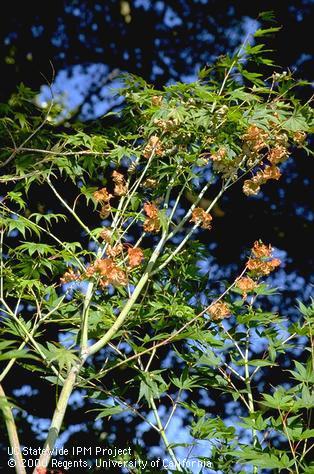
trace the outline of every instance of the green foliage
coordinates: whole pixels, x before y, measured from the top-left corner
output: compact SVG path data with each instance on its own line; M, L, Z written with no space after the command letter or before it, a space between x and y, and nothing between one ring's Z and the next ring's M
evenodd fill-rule
M48 342L46 347L39 345L43 354L45 355L45 359L48 361L48 365L54 362L58 367L60 374L66 368L68 372L74 363L75 364L78 360L78 359L74 352L65 348L65 347L57 345L56 343L52 344L53 343Z

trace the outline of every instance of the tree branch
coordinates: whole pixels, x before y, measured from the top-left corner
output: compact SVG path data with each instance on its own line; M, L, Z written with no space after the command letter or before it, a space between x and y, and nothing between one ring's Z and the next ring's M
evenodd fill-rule
M13 451L13 457L16 464L15 469L17 474L26 474L26 470L24 466L18 434L13 414L8 400L3 389L2 385L0 383L0 407L2 411L4 419L8 434L10 445Z

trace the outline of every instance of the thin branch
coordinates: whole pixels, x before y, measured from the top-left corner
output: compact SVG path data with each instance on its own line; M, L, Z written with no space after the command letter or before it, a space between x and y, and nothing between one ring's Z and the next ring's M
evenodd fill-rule
M176 399L174 402L172 400L173 406L168 418L164 427L165 432L166 431L174 415L179 403L182 391L182 389L179 389Z
M239 397L243 402L249 411L249 405L247 401L241 392L240 392L232 381L230 376L220 367L218 367L219 372L220 372L230 385L232 388L232 389L236 391L239 396Z
M251 416L254 415L255 411L254 402L251 385L250 379L249 368L249 352L250 334L250 330L248 327L247 331L245 345L244 370L245 368L245 383L247 391L247 395L249 408L249 412ZM253 447L255 447L258 441L256 431L253 427L252 431L253 443ZM253 474L257 474L258 472L257 466L253 466Z
M150 401L157 425L159 429L160 434L162 438L166 448L172 460L173 461L177 471L182 472L182 469L172 448L167 437L164 426L163 426L154 400L152 396L151 395L150 400Z
M63 152L55 150L48 150L36 148L18 147L18 152L28 152L40 154L44 154L48 155L50 154L54 156L79 156L83 155L100 156L106 156L110 155L111 152L100 152L89 150L69 151ZM0 150L5 150L8 148L3 148ZM17 149L13 149L14 152Z
M72 215L80 225L85 231L94 241L98 243L98 241L92 234L90 230L86 224L82 221L76 213L66 202L58 192L54 186L53 186L49 177L47 177L47 180L48 184L56 196L63 205Z
M180 243L166 260L161 264L159 266L156 270L152 272L151 277L167 266L180 251L184 246L190 238L196 229L201 225L197 222L192 228L186 235ZM190 208L186 215L176 227L169 235L167 239L168 240L177 234L183 226L192 213L193 209L196 207L196 203L201 199L201 197L209 186L209 182L203 189L199 195L198 199ZM215 198L207 208L206 212L210 211L218 201L224 192L226 184L225 184Z
M93 295L94 283L90 281L88 284L84 300L82 317L81 332L80 354L82 361L85 358L88 352L88 319L89 311L92 295Z
M35 322L35 323L31 331L31 336L35 336L34 335L40 326L47 319L59 308L66 296L68 292L66 292L57 305L57 306L45 315L41 316L41 318ZM2 382L12 368L15 363L17 359L13 357L8 363L0 375L0 383ZM25 335L25 338L18 348L19 351L23 349L26 345L28 343L29 339L28 335ZM59 377L62 382L64 378L62 378L59 373Z

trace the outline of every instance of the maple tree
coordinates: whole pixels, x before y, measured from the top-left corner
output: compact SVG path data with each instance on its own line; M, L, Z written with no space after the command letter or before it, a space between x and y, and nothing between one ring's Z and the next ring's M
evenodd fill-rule
M57 393L56 407L52 407L52 420L35 474L49 466L50 454L60 433L70 397L76 387L83 390L95 401L97 419L108 418L128 411L144 420L159 435L176 472L191 472L180 463L173 440L168 439L167 429L179 407L190 415L191 448L200 441L208 440L208 449L197 459L210 462L213 469L229 472L247 465L256 473L260 469L310 473L313 466L307 461L311 445L310 413L313 405L313 306L300 305L301 316L298 324L292 324L277 314L262 309L260 303L274 292L264 279L281 265L270 244L256 240L251 250L247 249L246 261L233 280L212 288L194 286L203 280L198 271L198 261L204 254L204 247L192 238L201 230L210 233L215 221L212 212L219 199L242 179L244 196L257 195L270 179L279 180L281 167L296 146L308 153L307 136L313 119L309 101L301 102L293 92L307 83L293 79L292 74L272 72L266 78L246 66L261 63L274 68L262 44L245 43L232 57L222 56L214 66L202 69L198 80L190 84L178 83L157 90L137 76L124 76L125 107L115 115L88 126L64 124L53 98L45 111L36 105L36 95L23 86L1 109L0 123L3 145L1 150L3 197L1 201L1 359L4 363L0 377L1 385L18 363L32 375L39 372ZM211 416L187 396L196 388L220 391L241 405L245 413L237 423L249 434L250 444L243 441L243 434L217 416ZM255 393L260 372L276 367L279 355L287 353L302 335L306 337L309 358L304 364L296 360L287 387L276 385L271 393ZM19 443L10 401L1 387L1 406L12 447ZM42 187L44 200L47 193L53 196L53 207L43 212L31 212L31 194L33 187ZM158 350L170 346L179 360L179 376L158 364ZM81 241L65 240L57 233L60 221L77 230ZM126 384L112 383L111 374L123 366L130 369L134 375ZM267 341L262 359L250 358L256 336ZM50 327L70 337L70 345L49 339ZM17 449L14 455L17 473L26 473L21 453ZM168 396L172 407L163 421L158 408ZM66 185L76 190L73 202L63 196ZM276 28L257 30L254 37L259 38L274 32ZM88 223L80 217L82 208L88 209L91 219ZM287 442L282 448L277 444L278 436ZM128 390L138 393L136 398L128 396ZM186 198L188 191L193 197L192 203Z

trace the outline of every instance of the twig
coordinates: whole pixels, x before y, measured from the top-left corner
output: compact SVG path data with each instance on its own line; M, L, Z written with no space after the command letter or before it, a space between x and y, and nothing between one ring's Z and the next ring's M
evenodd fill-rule
M92 234L90 230L86 224L82 221L73 209L69 206L56 189L52 184L50 179L49 177L45 178L47 179L48 184L56 196L63 205L72 215L80 225L85 231L94 241L98 243L98 241Z
M110 152L98 152L90 150L69 151L63 152L55 150L56 151L36 148L18 147L18 152L27 152L50 155L48 154L50 154L54 156L78 156L82 155L101 156L105 156L110 155ZM14 151L16 151L15 148ZM2 150L4 149L3 147Z

